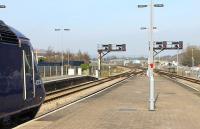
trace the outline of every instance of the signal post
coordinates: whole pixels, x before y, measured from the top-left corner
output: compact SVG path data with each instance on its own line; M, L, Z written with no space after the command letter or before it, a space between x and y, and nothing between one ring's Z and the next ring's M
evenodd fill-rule
M97 74L98 73L97 77L100 78L101 78L101 70L102 58L109 53L113 51L113 52L126 51L126 44L100 44L102 45L98 45L98 50L97 48L98 56L98 70Z

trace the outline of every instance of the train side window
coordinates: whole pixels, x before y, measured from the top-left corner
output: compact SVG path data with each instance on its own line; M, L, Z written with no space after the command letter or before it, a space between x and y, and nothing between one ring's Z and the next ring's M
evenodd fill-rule
M33 54L34 65L34 69L35 73L39 73L38 70L39 72L37 65L36 56L37 55ZM33 52L34 54L34 51Z
M25 73L33 74L32 73L32 56L31 51L29 47L25 47L24 49L25 53Z

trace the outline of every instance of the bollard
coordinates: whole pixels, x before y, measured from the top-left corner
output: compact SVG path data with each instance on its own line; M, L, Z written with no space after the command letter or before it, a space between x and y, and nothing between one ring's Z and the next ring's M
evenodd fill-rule
M57 67L56 65L56 77L58 73Z
M50 71L49 74L51 78L51 65L50 67Z
M67 66L64 67L66 67L66 71L65 72L67 76Z

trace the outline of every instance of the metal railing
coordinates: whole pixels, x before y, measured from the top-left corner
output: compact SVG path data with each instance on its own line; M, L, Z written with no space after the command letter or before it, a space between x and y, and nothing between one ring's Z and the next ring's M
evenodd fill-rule
M96 71L98 67L95 65L92 66L88 69L87 70L83 70L79 67L73 66L69 67L65 66L63 68L63 76L67 76L71 75L78 76L76 75L80 76L80 75L96 77ZM61 69L62 71L61 66L38 66L38 68L40 75L43 79L51 77L57 77L62 76ZM126 69L118 66L102 65L102 72L103 78L106 77L107 77L111 76L116 75L125 71L126 71ZM70 69L75 72L74 73L72 72L74 74L69 74L69 69Z
M40 72L41 77L46 78L46 77L61 76L61 66L38 66L39 74ZM74 75L78 75L78 68L81 68L79 67L70 67L64 66L63 69L63 74L64 76L69 75L69 69L74 69Z
M160 67L160 69L168 72L175 73L178 75L192 78L197 79L199 79L200 81L200 69L198 67L194 68L195 67L191 68L193 67L179 66L178 69L178 73L177 71L177 67L170 67L164 66L166 67Z

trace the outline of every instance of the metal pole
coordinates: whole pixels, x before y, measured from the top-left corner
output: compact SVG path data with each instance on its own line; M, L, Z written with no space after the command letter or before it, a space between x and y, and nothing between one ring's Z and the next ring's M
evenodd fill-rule
M64 64L63 62L64 58L63 55L63 50L62 53L62 61L61 72L61 76L63 76L63 68Z
M68 68L69 66L69 52L71 51L68 51Z
M51 78L51 66L49 66L49 75Z
M160 64L161 66L160 59L160 53L159 55L159 64L157 65L159 65L158 69L160 69Z
M149 109L150 111L154 111L155 109L155 92L154 79L153 70L154 66L153 51L153 9L154 3L153 5L153 0L151 0L150 7L150 30L149 28L150 32L149 30L150 36L150 48L149 63L150 63L149 66L149 75L150 75L149 79L150 83L149 98Z
M177 75L178 73L178 72L179 68L178 70L179 64L179 49L178 47L177 54Z
M192 67L194 67L194 60L193 51L193 47L192 49Z
M64 52L62 44L63 46L63 32L61 28L61 42L60 40L61 44L62 53L61 56L61 76L63 76L63 69L64 71L63 64L64 66L63 61L64 59L63 54Z
M68 66L66 66L66 75L68 75Z
M56 77L58 73L57 65L56 68Z
M99 52L98 65L98 78L102 77L101 76L101 60L102 56L101 58L101 52Z
M46 70L44 65L44 69L42 70L44 70L43 73L43 77L46 77Z
M63 40L63 32L62 31L70 31L70 29L55 29L55 31L61 31L61 39L60 43L61 41L61 46L63 50L62 44ZM61 76L63 76L64 70L63 72L64 68L63 69L64 66L64 62L63 64L64 60L63 62L64 59L63 54L64 53L62 49L62 57L61 56L62 60L61 72Z
M109 66L109 76L111 76L111 66Z

